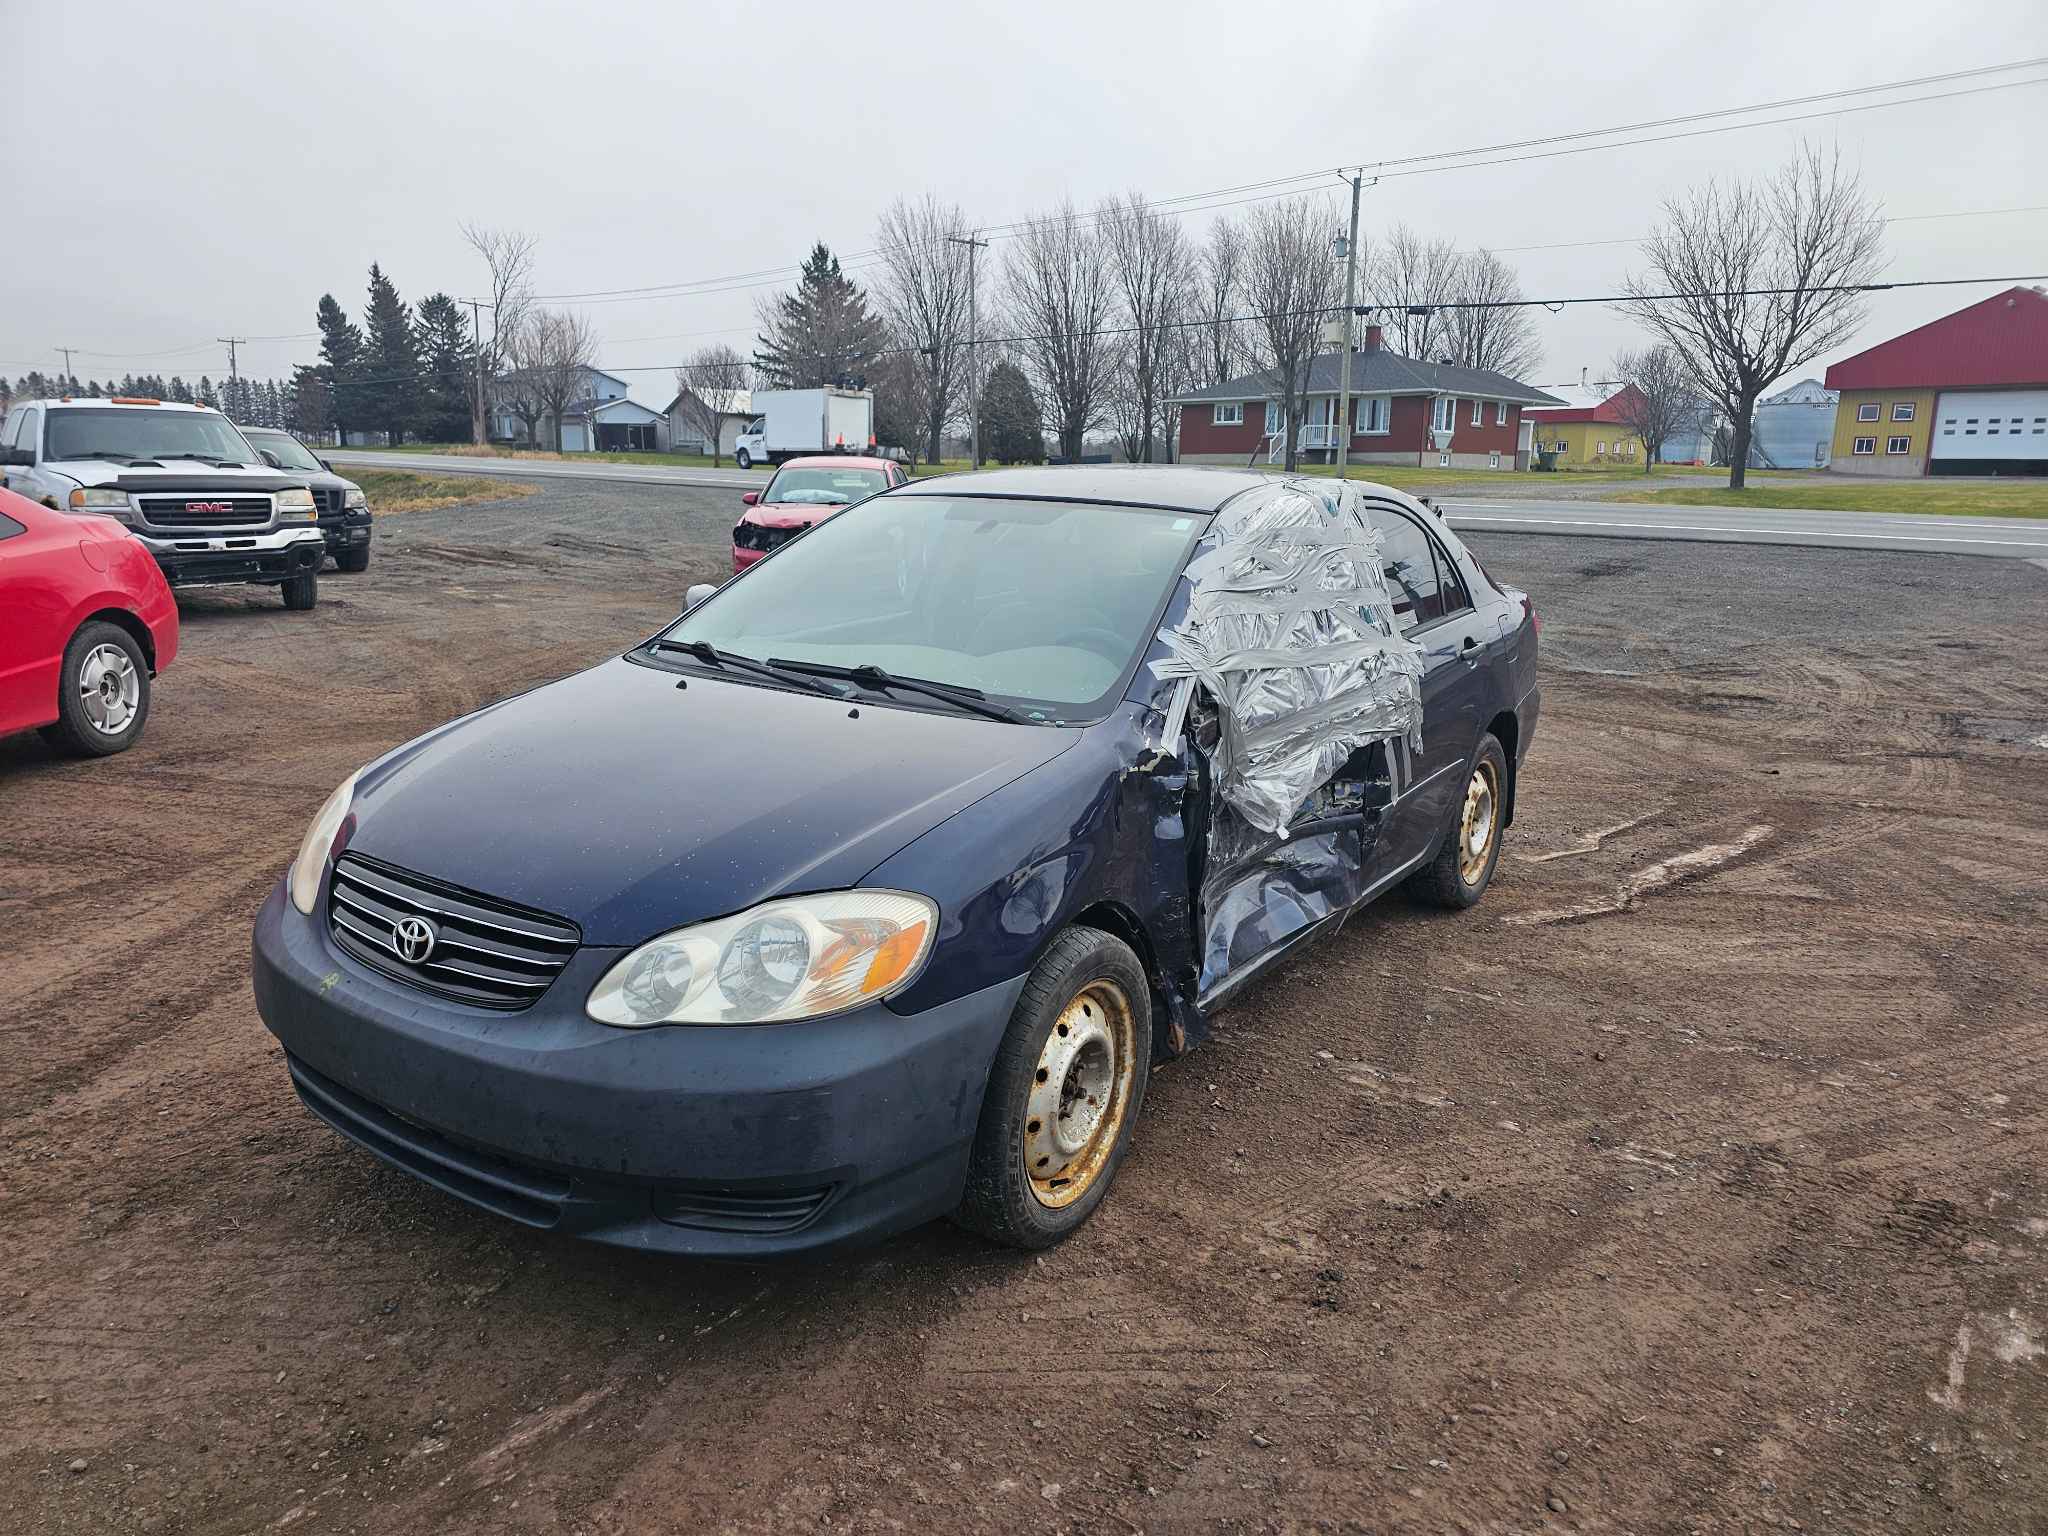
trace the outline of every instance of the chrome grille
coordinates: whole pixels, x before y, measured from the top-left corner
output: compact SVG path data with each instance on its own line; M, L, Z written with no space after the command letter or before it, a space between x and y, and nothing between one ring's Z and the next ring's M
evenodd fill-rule
M580 929L562 919L465 890L353 854L346 854L336 863L330 888L329 927L335 946L364 965L429 992L482 1008L521 1010L538 1000L580 944ZM424 948L419 941L419 918L427 924Z
M271 497L265 496L211 496L195 493L188 496L145 496L138 498L141 513L147 522L158 527L201 528L261 526L269 523L272 513Z

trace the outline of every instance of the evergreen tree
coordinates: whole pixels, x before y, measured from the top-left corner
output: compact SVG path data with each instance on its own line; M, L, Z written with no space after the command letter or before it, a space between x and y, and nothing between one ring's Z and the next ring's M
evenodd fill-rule
M451 296L439 292L418 303L416 331L423 357L423 391L415 430L426 441L458 443L466 441L470 433L475 357L469 318Z
M168 385L168 392L165 398L181 403L190 403L192 399L192 392L181 376L172 376Z
M821 240L804 264L796 291L763 304L757 315L761 326L754 360L764 383L772 387L801 388L864 384L868 371L885 344L885 326L870 312L865 292L842 273L838 260Z
M97 380L87 380L85 392L86 397L95 399L103 398L101 387Z
M196 387L195 396L196 403L203 406L218 408L218 398L209 376L202 375Z
M1040 463L1045 457L1041 412L1027 377L1015 363L1006 360L996 363L985 384L979 406L983 449L987 458L999 463Z
M409 311L391 281L374 261L370 267L365 326L365 368L371 378L366 391L369 419L382 427L392 447L401 443L419 415L422 394L421 345Z
M279 385L275 379L265 381L264 414L264 424L274 429L281 429L285 425Z
M38 370L32 370L22 379L22 392L25 398L33 400L49 397L53 392L50 387L50 381Z
M343 433L363 427L366 413L361 383L365 361L365 342L362 334L346 315L330 293L321 296L315 319L321 334L319 375L324 389L326 423Z
M334 391L326 365L295 365L291 387L293 399L291 426L301 436L319 438L339 428L335 410Z

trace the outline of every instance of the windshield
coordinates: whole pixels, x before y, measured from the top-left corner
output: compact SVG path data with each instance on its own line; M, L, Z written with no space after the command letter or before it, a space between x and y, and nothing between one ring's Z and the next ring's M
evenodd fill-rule
M843 504L861 500L886 488L885 475L879 470L838 467L785 467L777 473L761 499L762 503Z
M249 465L262 464L234 426L218 414L185 408L153 409L111 408L59 408L48 411L45 456L51 460L103 458L124 459L160 459L170 457L193 457Z
M319 459L304 445L288 433L271 430L245 431L244 435L255 449L274 455L283 468L319 472L322 468Z
M1110 702L1127 669L1150 641L1166 597L1207 517L1127 506L898 493L821 522L674 623L663 638L706 642L749 658L879 667L891 673L969 687L1046 719L1092 717Z

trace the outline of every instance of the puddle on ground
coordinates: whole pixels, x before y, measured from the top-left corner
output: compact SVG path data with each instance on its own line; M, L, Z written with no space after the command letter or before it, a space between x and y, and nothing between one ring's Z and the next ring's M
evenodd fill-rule
M2002 744L2048 750L2048 720L1968 715L1951 713L1943 716L1946 734Z

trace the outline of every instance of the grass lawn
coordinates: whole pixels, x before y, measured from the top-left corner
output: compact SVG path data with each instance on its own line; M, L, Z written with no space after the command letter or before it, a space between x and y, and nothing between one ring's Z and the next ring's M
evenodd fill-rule
M464 444L409 443L399 447L349 448L348 452L402 455L423 455L490 458L593 461L679 467L713 467L711 456L699 454L628 451L608 451L568 454L547 450ZM731 457L721 458L720 467L733 468Z
M1724 485L1615 493L1602 499L1618 502L1743 507L1775 509L2023 518L2048 518L2048 481L1922 479L1898 482L1871 481L1865 483L1810 477L1795 483L1751 484L1738 492Z
M436 509L469 502L505 500L530 496L538 486L465 474L444 476L382 469L363 469L349 466L347 476L363 488L375 516Z

